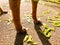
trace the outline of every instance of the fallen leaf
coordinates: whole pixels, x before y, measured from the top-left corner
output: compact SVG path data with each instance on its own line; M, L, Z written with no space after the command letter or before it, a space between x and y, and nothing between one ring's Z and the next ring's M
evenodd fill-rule
M13 21L12 17L11 19L10 17L7 21L9 22L7 23L8 25L12 23Z
M51 32L50 32L45 36L47 37L51 37Z
M60 27L60 21L54 21L51 23L55 26Z
M27 41L26 40L27 43L32 42L32 36L30 34L29 37Z
M43 26L45 29L48 28L48 25L44 23Z
M53 21L55 21L55 18L48 17L48 20Z
M34 42L30 45L36 45L38 44Z
M32 36L30 35L26 35L24 39L24 43L25 42L31 45L37 45L37 43L33 41Z
M24 41L25 43L28 39L28 35L26 35L24 39Z
M26 19L28 23L32 22L32 15L28 13L26 14L25 15L25 21Z

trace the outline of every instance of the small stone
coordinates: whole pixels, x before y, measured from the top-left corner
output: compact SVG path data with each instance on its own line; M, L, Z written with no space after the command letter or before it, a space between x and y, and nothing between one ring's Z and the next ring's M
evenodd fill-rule
M26 20L29 22L30 22L30 20Z
M39 17L38 20L41 20Z
M28 30L28 28L25 29Z

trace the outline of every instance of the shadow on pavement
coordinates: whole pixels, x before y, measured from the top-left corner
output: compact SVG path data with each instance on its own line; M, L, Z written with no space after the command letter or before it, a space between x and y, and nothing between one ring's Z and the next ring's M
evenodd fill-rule
M41 41L43 45L52 45L50 43L44 35L42 35L42 32L41 34L39 30L41 30L39 25L34 24L34 27Z
M43 45L52 45L50 43L45 36L40 33L39 30L41 30L39 25L35 25L34 23L34 27L41 41ZM15 42L14 45L23 45L23 41L25 37L27 34L28 33L24 34L17 33L16 36Z
M23 41L26 35L27 34L22 34L18 33L17 32L15 41L14 45L23 45Z

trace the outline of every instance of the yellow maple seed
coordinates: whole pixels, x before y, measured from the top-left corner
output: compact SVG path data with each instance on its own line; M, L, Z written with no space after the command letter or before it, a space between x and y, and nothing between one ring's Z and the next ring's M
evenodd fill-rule
M56 19L52 19L51 17L47 17L49 18L47 19L52 21Z
M26 35L24 39L24 42L26 42L30 44L31 45L37 45L37 43L36 43L32 40L32 36L30 35Z
M51 31L55 31L55 29L54 28L50 28Z
M10 22L7 23L8 25L12 23Z
M56 21L52 22L53 25L59 27L60 27L60 21Z
M25 43L28 39L28 35L26 35L24 39L24 41Z
M33 40L32 41L32 36L30 34L29 37L27 41L25 42L29 43L27 42L32 42Z
M36 45L38 44L34 42L30 45Z
M60 18L60 16L55 16L55 18Z
M46 34L46 37L51 37L51 32L49 32L47 36Z
M49 28L47 29L45 29L44 34L45 35L48 33L50 33L48 32L52 30Z
M7 20L9 22L7 23L8 25L11 24L13 21L13 19L11 18Z
M44 25L43 23L44 28L48 28L48 25L44 23Z
M47 14L51 12L52 11L44 11L44 14Z

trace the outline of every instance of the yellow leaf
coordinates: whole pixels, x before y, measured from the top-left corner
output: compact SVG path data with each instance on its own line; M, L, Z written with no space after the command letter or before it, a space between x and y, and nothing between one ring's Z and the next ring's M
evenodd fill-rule
M28 40L25 42L32 42L32 37L33 36L29 35Z
M24 39L24 41L25 43L28 39L28 35L26 35Z

